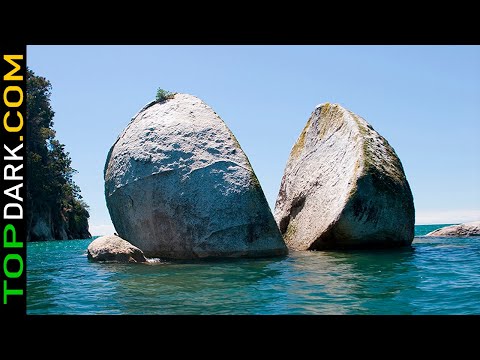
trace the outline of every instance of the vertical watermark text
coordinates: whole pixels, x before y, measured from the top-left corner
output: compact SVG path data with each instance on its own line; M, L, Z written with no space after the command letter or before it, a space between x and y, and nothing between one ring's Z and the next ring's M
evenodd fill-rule
M1 252L0 260L2 264L1 279L1 306L4 311L8 307L24 312L26 305L26 245L25 210L24 206L26 198L25 176L26 172L26 53L26 46L0 47L0 91L2 98L0 112L0 116L2 120L1 132L2 152L1 156L2 182L1 204L2 212L1 230L3 237L0 248Z

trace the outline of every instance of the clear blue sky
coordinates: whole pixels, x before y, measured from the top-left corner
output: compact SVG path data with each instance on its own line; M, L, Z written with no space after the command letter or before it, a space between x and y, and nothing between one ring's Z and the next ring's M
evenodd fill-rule
M402 162L414 196L417 224L459 222L480 219L480 46L27 46L27 63L34 72L49 79L53 86L52 98L57 136L71 154L73 165L79 172L74 178L91 210L90 229L93 235L113 232L103 193L103 169L108 150L134 114L155 96L157 88L196 95L212 107L233 131L252 164L272 209L274 205L283 172L290 150L316 105L323 102L339 103L367 120L394 148Z

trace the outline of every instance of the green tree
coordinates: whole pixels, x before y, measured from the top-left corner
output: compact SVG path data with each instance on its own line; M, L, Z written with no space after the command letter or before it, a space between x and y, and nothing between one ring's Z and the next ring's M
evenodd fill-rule
M176 93L170 92L161 88L159 88L157 89L156 100L157 102L161 102L164 101L168 99L173 99Z
M65 145L60 143L55 137L54 124L53 120L54 112L50 104L51 86L50 82L43 77L36 75L31 69L27 69L27 208L27 241L34 240L40 240L48 234L56 239L69 238L89 237L88 228L88 206L82 199L79 188L75 183L73 179L76 170L71 167L71 159L69 153L65 151ZM50 231L44 231L42 235L34 230L35 224L40 220L44 222L43 230L47 225Z

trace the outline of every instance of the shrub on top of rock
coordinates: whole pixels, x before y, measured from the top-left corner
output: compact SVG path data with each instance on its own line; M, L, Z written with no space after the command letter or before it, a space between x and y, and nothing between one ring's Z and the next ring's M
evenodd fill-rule
M156 101L158 102L162 102L169 99L173 99L176 93L170 92L161 88L158 88L156 95Z

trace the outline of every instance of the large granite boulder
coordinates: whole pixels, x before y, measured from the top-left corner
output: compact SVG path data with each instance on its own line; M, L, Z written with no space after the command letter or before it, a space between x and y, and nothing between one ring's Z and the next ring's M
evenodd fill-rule
M346 248L391 247L410 245L414 236L414 207L412 194L401 163L392 147L365 120L339 105L326 103L316 107L291 151L282 180L275 208L275 218L289 248L296 250L313 250Z
M425 236L446 237L463 237L476 236L480 236L480 221L471 222L455 225L448 226L432 231Z
M98 238L91 242L87 249L87 256L89 260L100 262L110 262L133 263L137 263L148 262L142 251L125 240L115 235L106 235Z
M107 157L104 174L106 203L113 223L119 235L141 249L150 257L185 259L211 257L259 257L287 254L287 249L270 210L261 187L248 159L234 136L219 116L207 105L195 96L177 93L172 99L147 104L131 121L112 147Z

